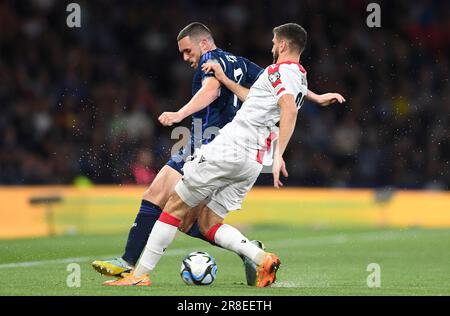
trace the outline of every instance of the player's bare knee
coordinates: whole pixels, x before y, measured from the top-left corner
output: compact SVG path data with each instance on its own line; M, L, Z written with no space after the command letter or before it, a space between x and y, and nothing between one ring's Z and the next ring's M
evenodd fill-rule
M154 183L152 183L149 187L144 193L143 195L143 199L148 201L154 204L159 206L161 209L164 208L168 198L167 194L158 184Z
M189 231L192 227L193 224L197 221L198 221L200 211L202 207L203 206L198 206L189 210L186 214L181 224L180 225L179 230L185 233L189 232Z
M187 213L191 208L175 193L173 193L169 198L165 206L163 211L173 216L178 218L183 221Z

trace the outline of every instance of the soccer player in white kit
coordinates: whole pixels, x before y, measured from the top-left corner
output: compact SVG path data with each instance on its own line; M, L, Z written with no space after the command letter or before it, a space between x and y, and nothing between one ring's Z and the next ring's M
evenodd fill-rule
M247 89L238 85L227 87L245 101L233 120L221 129L219 134L211 143L202 146L184 166L184 176L176 185L175 192L168 201L148 240L145 250L135 270L118 280L110 281L108 285L150 285L149 272L154 269L160 258L174 238L181 221L189 210L206 200L208 210L199 221L200 229L209 240L224 248L248 257L258 265L256 278L258 287L270 286L276 279L276 273L281 263L275 254L266 252L252 243L235 228L227 224L223 224L223 220L229 211L240 209L244 198L255 182L263 167L262 162L264 154L272 144L274 127L279 121L279 134L273 162L274 187L278 188L282 185L280 178L280 172L287 176L283 155L295 127L297 113L307 92L306 70L298 63L306 43L306 32L299 24L289 23L273 28L273 49L274 64L267 67L250 89L247 96ZM330 103L346 101L336 99Z

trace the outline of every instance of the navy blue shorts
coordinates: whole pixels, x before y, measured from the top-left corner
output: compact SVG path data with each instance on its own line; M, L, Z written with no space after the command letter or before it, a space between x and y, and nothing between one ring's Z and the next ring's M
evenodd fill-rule
M183 167L185 162L186 161L182 160L179 162L172 157L171 160L170 158L166 164L167 165L172 168L178 172L182 175L183 175Z
M177 154L171 156L171 157L166 164L167 165L172 168L178 172L182 175L184 174L183 171L183 167L188 156L188 155L183 147Z

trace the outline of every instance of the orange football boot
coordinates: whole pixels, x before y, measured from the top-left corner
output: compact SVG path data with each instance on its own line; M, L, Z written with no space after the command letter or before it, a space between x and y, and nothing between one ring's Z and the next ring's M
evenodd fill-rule
M143 276L139 277L135 277L133 273L123 273L122 276L124 277L114 280L110 280L103 283L103 285L110 286L150 286L151 284L149 274L144 274Z
M281 264L281 262L275 254L271 253L266 253L265 257L262 263L258 266L257 270L257 274L256 287L266 287L270 285L275 282L276 278L276 274Z

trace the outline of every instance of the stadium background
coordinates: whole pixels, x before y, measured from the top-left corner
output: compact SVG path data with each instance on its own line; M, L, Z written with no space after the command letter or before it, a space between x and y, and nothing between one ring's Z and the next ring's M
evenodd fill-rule
M176 36L181 28L192 21L201 21L210 26L219 47L247 57L261 65L271 64L271 27L290 21L300 22L308 31L308 44L301 61L308 71L309 87L316 92L339 91L348 99L346 105L323 109L307 102L301 111L297 128L286 159L290 175L286 185L347 187L378 187L387 185L402 188L449 188L450 137L448 131L450 86L448 82L449 58L449 37L448 1L426 1L413 4L409 1L382 1L382 28L370 28L365 25L367 1L283 1L283 6L274 1L223 1L218 4L208 1L141 1L79 1L82 7L82 27L71 29L65 25L67 1L39 0L35 1L3 1L0 5L0 29L1 49L0 70L1 134L0 183L7 185L24 184L71 184L79 176L85 176L97 184L146 184L166 161L171 148L170 129L161 127L156 119L162 111L176 110L187 102L190 95L192 71L178 52Z
M337 229L372 229L381 233L386 229L426 228L424 237L438 236L423 247L438 251L449 231L431 229L450 227L450 139L449 135L450 87L448 80L450 48L449 2L445 1L375 1L381 5L381 28L368 28L366 22L368 1L220 1L76 1L82 8L82 27L70 29L66 24L68 1L45 0L25 1L8 0L0 2L0 239L28 238L23 243L33 242L35 236L113 234L117 243L112 251L119 253L139 205L143 191L166 161L175 140L170 139L170 129L161 127L156 118L164 111L175 111L190 98L192 71L179 54L176 39L179 30L192 21L201 21L211 28L218 47L248 58L263 66L271 63L271 31L274 26L291 21L301 23L308 32L308 44L301 61L308 72L308 88L319 93L334 91L342 93L347 100L346 104L325 108L306 102L300 112L296 130L285 156L290 177L283 182L289 187L276 192L270 188L271 174L262 175L241 210L227 220L244 230L271 225L290 226L294 235L312 229L311 234ZM3 241L6 250L2 267L20 260L45 259L47 254L39 252L33 259L13 247L15 241ZM48 254L65 242L51 236ZM65 256L84 255L81 247L66 249ZM434 253L429 258L435 262L449 260ZM378 247L387 240L375 240ZM43 203L30 203L43 197ZM191 122L187 119L182 124L188 127ZM56 203L44 203L47 198Z

